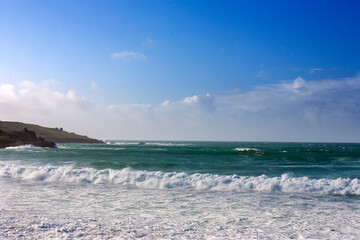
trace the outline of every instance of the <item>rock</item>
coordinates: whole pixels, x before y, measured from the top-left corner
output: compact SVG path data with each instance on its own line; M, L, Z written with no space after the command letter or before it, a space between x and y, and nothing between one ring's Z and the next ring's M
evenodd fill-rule
M11 133L0 130L0 148L12 147L24 145L32 145L37 147L41 147L56 148L56 143L47 141L43 138L39 137L40 138L37 137L35 132L31 131L26 128L24 128L24 130L19 132L15 131Z

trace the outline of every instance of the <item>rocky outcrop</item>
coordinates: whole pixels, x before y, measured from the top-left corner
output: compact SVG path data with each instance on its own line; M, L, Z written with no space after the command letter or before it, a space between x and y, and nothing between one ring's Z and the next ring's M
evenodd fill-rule
M59 143L88 143L101 144L105 142L99 140L76 134L72 132L71 133L66 131L61 127L51 128L40 126L38 125L19 122L0 121L0 129L6 132L12 133L14 131L21 131L25 128L29 129L28 130L36 132L36 135L45 139L52 142Z
M25 130L19 132L15 131L11 132L7 132L0 130L0 148L12 147L24 145L32 145L37 147L41 147L56 148L56 143L47 141L43 138L39 137L37 137L35 132L31 131L26 128L23 129Z

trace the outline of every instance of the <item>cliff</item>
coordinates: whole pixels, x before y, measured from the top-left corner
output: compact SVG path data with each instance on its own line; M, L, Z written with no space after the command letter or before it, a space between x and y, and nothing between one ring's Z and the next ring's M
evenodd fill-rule
M25 128L30 131L34 131L39 137L51 142L60 143L103 143L102 141L73 133L68 133L70 132L65 131L61 128L53 128L43 127L38 125L19 122L14 122L0 121L0 130L4 131L9 133L22 131Z

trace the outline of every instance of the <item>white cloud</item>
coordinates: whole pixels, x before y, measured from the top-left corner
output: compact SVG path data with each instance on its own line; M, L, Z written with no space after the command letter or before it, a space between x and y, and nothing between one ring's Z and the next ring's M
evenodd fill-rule
M186 97L183 100L175 102L171 102L168 100L164 101L158 108L162 107L165 109L174 109L178 110L181 109L201 113L207 112L211 112L215 109L214 102L214 97L210 94L208 93L204 95L197 95Z
M47 125L52 123L61 122L65 120L69 122L75 122L77 117L93 107L94 105L83 97L78 96L74 91L70 90L65 92L61 92L51 89L49 81L46 81L41 84L36 84L29 81L23 81L18 86L11 84L0 84L0 112L1 120L5 120L24 121L36 123L42 123Z
M251 111L257 111L261 109L267 109L271 108L283 111L286 110L285 106L290 106L294 104L305 104L315 100L323 105L329 105L334 106L333 103L336 102L344 104L344 100L347 99L357 102L360 97L354 96L354 92L360 91L360 78L355 78L339 80L307 81L299 77L294 80L295 81L284 83L271 85L259 86L253 90L242 94L233 94L217 97L217 103L227 104L232 106L237 109L243 109Z
M222 95L214 96L209 94L189 96L177 101L166 100L158 105L144 104L115 104L107 106L95 105L71 90L65 91L58 91L46 84L37 84L27 81L22 82L19 86L4 83L0 85L0 112L1 120L25 121L50 126L61 126L66 129L99 138L116 139L150 139L201 140L302 141L360 141L360 77L336 80L308 81L299 77L292 81L269 85L258 86L250 91L242 93L237 91Z
M307 84L305 80L303 78L299 77L292 82L288 83L286 83L279 85L279 89L282 89L287 91L291 91L299 94L300 93L307 93L304 90Z
M189 97L187 97L182 101L181 102L182 105L188 106L196 110L197 111L202 114L207 113L211 113L215 110L214 101L214 97L209 93L208 93L204 95L196 95Z
M229 119L237 119L238 123L247 124L248 128L253 130L254 136L261 139L261 133L264 139L272 140L276 139L280 140L305 141L360 141L360 137L352 132L360 132L360 95L360 78L353 78L337 80L307 81L301 78L297 78L292 82L258 87L251 91L241 94L234 94L223 96L218 96L215 101L218 105L222 104L227 113L230 113Z
M124 51L122 52L116 52L112 54L111 53L111 58L116 60L120 60L125 62L134 61L142 61L147 59L145 55L141 53L137 52Z
M156 106L148 104L121 104L111 105L107 108L117 123L122 123L124 127L123 132L128 132L129 129L138 129L127 135L140 135L136 138L151 138L151 136L162 136L162 139L176 137L181 131L182 134L188 132L183 128L186 126L193 125L199 125L203 123L203 119L211 115L214 108L213 103L213 97L209 94L204 95L196 95L184 98L183 100L172 102L167 100Z
M9 103L13 101L16 101L18 97L17 98L17 93L15 90L13 85L9 84L1 84L0 87L0 104L7 105L5 104Z

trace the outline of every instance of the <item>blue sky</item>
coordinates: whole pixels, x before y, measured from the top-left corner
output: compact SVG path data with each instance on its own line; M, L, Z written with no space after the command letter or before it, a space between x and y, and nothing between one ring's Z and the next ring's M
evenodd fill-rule
M345 141L360 141L359 97L360 43L360 3L355 1L14 1L0 0L0 104L3 120L25 121L51 126L63 126L67 129L101 138L203 140ZM107 127L101 128L102 123L108 121Z

